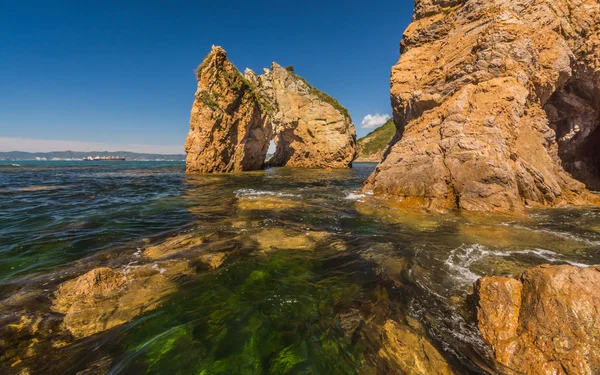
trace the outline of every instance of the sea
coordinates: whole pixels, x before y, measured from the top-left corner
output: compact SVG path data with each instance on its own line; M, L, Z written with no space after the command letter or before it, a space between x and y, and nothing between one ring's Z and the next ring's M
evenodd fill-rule
M0 161L0 374L389 374L405 372L390 353L390 326L405 336L429 343L456 374L488 374L492 355L480 336L469 299L475 281L482 276L515 276L524 270L542 264L592 265L600 263L600 209L529 210L527 217L450 213L443 215L404 211L361 190L375 163L357 163L349 170L322 170L274 168L263 171L227 174L185 175L185 162Z

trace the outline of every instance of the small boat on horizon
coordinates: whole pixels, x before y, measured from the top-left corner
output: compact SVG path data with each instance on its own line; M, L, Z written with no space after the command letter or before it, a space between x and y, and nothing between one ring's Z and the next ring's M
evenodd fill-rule
M123 157L113 156L101 156L103 157L98 156L92 157L93 156L88 156L83 158L83 161L124 161L127 160Z

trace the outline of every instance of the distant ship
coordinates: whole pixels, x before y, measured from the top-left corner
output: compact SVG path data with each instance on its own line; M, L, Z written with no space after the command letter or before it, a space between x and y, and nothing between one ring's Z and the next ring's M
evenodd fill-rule
M92 157L93 156L89 156L82 159L85 161L124 161L127 160L123 157L111 156L101 156L103 157L98 156Z

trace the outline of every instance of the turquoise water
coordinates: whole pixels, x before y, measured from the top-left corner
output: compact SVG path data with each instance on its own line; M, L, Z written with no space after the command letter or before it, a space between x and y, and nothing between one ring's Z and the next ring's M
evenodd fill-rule
M600 263L600 210L530 211L531 219L452 214L426 215L389 209L386 203L358 192L375 165L358 162L352 170L323 171L280 168L243 174L186 176L182 162L0 162L0 368L2 373L61 374L65 373L156 374L389 374L407 372L406 364L386 351L390 346L383 328L389 321L401 327L400 340L409 340L409 335L425 338L455 374L486 373L490 355L473 322L466 299L474 280L483 275L515 275L525 269L543 263L587 265ZM96 268L109 268L128 278L127 293L114 297L112 289L67 311L56 308L60 286ZM85 315L69 315L85 306Z

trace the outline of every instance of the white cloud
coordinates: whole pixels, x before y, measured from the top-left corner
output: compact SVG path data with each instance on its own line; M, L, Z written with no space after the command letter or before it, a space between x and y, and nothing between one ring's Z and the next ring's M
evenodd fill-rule
M165 154L184 154L183 145L175 146L163 146L135 144L109 144L98 142L70 141L58 140L41 140L21 138L10 138L0 137L0 152L5 151L45 152L58 151L81 151L85 152L92 151L108 151L112 152L119 151L126 151L142 153Z
M367 129L371 129L376 128L386 123L391 117L390 115L384 114L382 115L378 113L374 115L369 114L365 116L363 120L362 119L361 127Z

